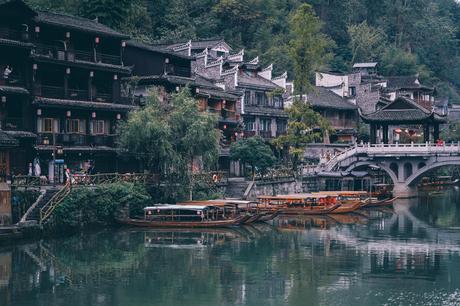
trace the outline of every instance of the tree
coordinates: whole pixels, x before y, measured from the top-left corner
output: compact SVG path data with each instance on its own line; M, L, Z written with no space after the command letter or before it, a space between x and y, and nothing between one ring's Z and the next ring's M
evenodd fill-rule
M273 166L275 161L275 157L271 148L261 137L256 136L244 139L241 139L231 145L230 149L231 159L240 161L244 164L251 165L252 175L254 178L256 170L261 172L265 172L269 167Z
M352 25L348 26L348 33L350 37L350 47L352 54L352 63L359 62L373 61L378 60L381 54L384 49L386 40L383 32L379 29L374 28L370 26L365 21L357 25Z
M274 141L275 146L280 149L288 147L294 171L296 170L300 162L303 158L304 152L307 145L312 142L319 141L323 138L327 137L331 129L328 121L318 113L314 111L308 103L306 103L299 99L295 99L291 108L287 110L289 117L287 133L278 137Z
M121 123L119 127L119 146L132 154L146 166L160 177L160 181L168 182L170 186L175 188L179 186L188 189L192 184L192 166L195 160L201 160L204 169L209 169L214 165L218 155L218 146L219 134L216 128L217 124L217 119L215 115L199 111L199 103L191 96L188 87L168 97L168 102L160 102L157 91L152 91L148 94L146 107L130 112L127 120Z
M323 64L327 63L331 56L327 50L333 46L333 41L321 32L322 23L315 14L313 8L308 4L302 4L294 13L289 20L290 28L290 33L292 38L289 43L289 53L294 64L295 82L295 89L302 95L308 90L312 88L310 81L317 69L321 68Z

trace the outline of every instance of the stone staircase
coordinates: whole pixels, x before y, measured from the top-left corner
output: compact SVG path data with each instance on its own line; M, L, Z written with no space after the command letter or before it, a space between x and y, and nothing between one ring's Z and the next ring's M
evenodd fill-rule
M24 225L28 224L33 225L40 223L40 211L55 195L61 189L58 187L49 187L51 188L44 189L41 194L36 201L27 211L21 219L19 223L20 225Z
M225 198L243 199L246 191L250 183L250 182L246 181L245 178L228 178L228 183L225 190Z

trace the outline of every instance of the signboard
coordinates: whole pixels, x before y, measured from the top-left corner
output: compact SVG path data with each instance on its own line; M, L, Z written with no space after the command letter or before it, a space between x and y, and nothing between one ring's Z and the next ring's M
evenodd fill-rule
M55 162L55 164L64 164L64 159L56 159Z

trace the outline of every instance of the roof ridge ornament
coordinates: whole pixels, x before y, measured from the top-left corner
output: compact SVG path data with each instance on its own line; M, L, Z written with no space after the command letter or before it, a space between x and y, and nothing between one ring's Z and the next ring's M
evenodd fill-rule
M227 56L227 60L232 60L236 61L241 62L244 60L244 49L241 49L238 53L229 55Z
M232 68L227 70L222 71L221 75L226 75L233 74L237 72L238 72L238 68L240 67L236 66Z
M174 47L173 50L173 51L177 52L181 51L186 50L188 49L190 53L192 42L190 39L187 43L180 45Z
M195 55L196 58L202 57L206 56L207 58L208 54L208 48L205 48L203 51Z
M284 73L278 76L274 77L273 78L272 80L287 79L288 75L287 71L284 72Z
M209 63L208 64L206 67L216 66L217 65L221 65L223 62L223 57L221 56L217 58L218 59L214 61Z
M273 69L273 63L268 66L262 69L262 71L272 71Z
M249 64L258 65L259 63L259 56L256 56L256 57L248 62L246 63Z

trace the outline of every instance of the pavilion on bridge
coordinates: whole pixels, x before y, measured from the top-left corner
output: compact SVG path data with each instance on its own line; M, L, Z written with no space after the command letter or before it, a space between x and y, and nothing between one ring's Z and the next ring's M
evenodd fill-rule
M370 125L370 143L401 143L420 142L423 134L423 142L436 142L440 137L440 125L447 122L447 117L438 114L422 106L411 99L401 96L396 99L375 112L368 114L364 114L360 113L362 120L366 123Z

